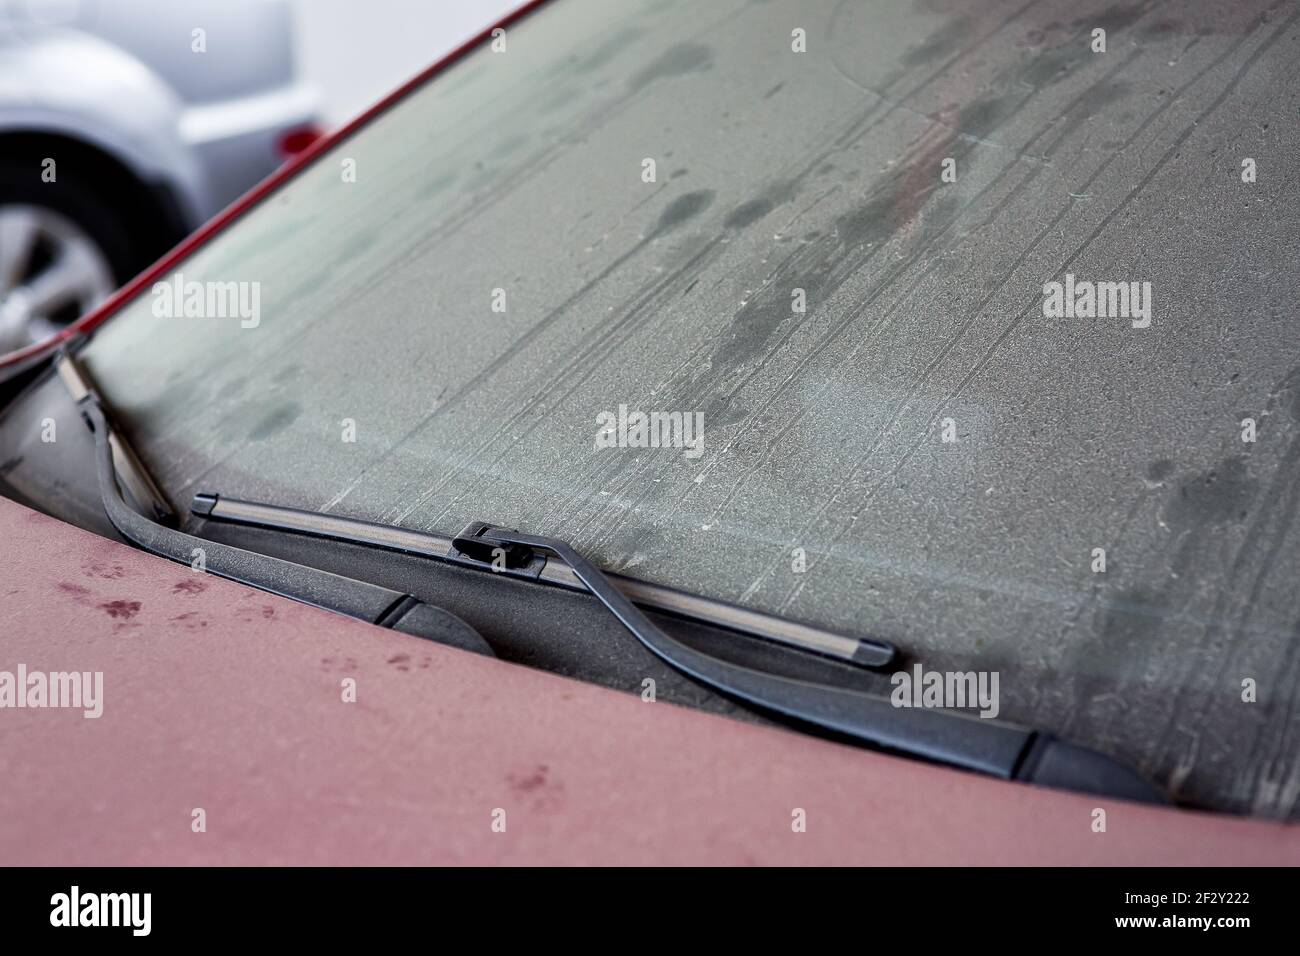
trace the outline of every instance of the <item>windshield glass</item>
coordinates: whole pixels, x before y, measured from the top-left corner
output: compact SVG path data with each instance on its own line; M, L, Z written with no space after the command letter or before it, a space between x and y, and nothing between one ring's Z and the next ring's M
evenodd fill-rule
M1002 718L1050 729L1128 760L1183 800L1240 812L1294 817L1300 788L1300 639L1300 342L1296 162L1297 12L1247 4L1164 4L893 2L558 0L519 22L334 148L135 301L98 333L83 358L130 428L132 441L175 502L203 490L450 534L479 519L565 539L603 568L841 630L889 638L931 667L1000 672Z

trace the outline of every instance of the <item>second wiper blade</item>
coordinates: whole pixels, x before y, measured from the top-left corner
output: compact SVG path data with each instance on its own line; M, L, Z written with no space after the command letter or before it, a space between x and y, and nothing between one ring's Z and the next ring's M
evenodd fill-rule
M671 666L703 684L764 711L877 747L1000 777L1053 787L1082 790L1142 802L1166 803L1164 796L1134 770L1100 753L1058 739L1034 729L949 711L895 707L885 698L838 687L799 680L737 664L698 650L664 633L612 584L607 576L561 540L475 522L453 540L458 550L476 560L521 565L531 562L535 551L551 552L569 565L588 590L649 650Z
M864 668L887 668L898 656L893 645L879 640L839 633L627 577L606 573L606 577L634 603L698 622L713 625ZM453 546L452 539L426 532L282 506L241 500L213 493L201 493L194 496L190 512L206 520L286 531L426 557L483 566ZM505 569L508 574L574 590L588 589L567 564L539 559Z

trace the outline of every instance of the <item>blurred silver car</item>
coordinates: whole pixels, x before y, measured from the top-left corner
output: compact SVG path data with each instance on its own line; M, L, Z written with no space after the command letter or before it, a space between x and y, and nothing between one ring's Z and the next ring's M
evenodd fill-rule
M293 46L293 0L0 0L0 354L41 340L95 306L197 226L319 136L317 93L297 79Z

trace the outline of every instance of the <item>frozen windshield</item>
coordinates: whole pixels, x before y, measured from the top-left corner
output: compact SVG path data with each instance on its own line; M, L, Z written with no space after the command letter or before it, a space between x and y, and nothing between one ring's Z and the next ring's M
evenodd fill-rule
M1240 812L1293 817L1300 792L1300 527L1300 241L1297 11L1286 5L1044 3L558 0L516 24L340 145L198 252L101 330L84 357L173 501L202 490L452 534L475 518L565 538L603 568L845 631L883 636L934 667L999 671L1003 718L1048 728L1128 760L1184 800Z

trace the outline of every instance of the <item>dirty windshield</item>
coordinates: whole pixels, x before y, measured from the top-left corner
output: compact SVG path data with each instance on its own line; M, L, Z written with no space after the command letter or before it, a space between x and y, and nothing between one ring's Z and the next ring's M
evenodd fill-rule
M683 0L557 0L516 23L352 136L142 294L99 333L84 357L173 501L204 490L450 534L477 518L566 539L603 568L836 629L886 637L928 665L999 672L1003 718L1052 730L1130 762L1183 801L1238 813L1295 818L1300 784L1300 527L1300 252L1296 182L1300 31L1294 6L1134 4Z

